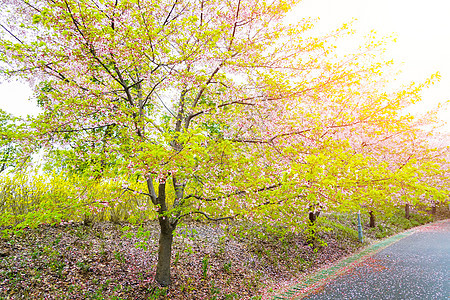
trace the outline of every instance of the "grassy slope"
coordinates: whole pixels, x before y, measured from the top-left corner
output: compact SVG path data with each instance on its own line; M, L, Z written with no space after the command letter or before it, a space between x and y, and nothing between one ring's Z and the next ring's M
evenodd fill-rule
M320 217L317 224L318 238L313 249L307 242L308 236L303 232L292 232L283 228L269 228L258 224L238 223L229 224L222 228L209 223L192 222L177 231L181 233L175 240L172 271L173 283L169 288L161 289L153 280L156 263L158 230L155 223L143 224L141 228L133 226L127 236L123 229L126 224L99 223L89 226L78 224L68 224L61 226L41 226L35 229L26 229L0 240L0 299L111 299L259 299L319 268L355 251L362 246L357 239L356 215L338 215L328 214ZM428 215L412 214L410 221L402 217L403 211L398 210L390 217L378 217L378 225L374 228L364 227L365 244L432 220ZM444 208L438 218L448 218L448 209ZM368 224L368 219L363 215L363 224Z

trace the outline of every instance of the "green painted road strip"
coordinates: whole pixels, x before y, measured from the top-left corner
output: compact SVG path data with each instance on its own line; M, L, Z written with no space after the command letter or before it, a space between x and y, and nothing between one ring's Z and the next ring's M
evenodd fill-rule
M349 270L357 264L365 260L370 256L396 242L414 233L420 226L403 232L385 239L379 242L369 245L355 254L351 256L341 260L330 267L323 270L320 270L309 276L301 282L288 288L288 289L272 298L274 300L286 300L301 299L309 295L312 291L316 290L322 286L327 282L333 279ZM429 224L423 225L428 227Z

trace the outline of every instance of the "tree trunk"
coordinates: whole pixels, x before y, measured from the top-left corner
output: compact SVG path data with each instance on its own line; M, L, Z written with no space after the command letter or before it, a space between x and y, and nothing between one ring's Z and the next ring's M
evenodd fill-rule
M436 202L433 202L432 207L431 215L432 213L432 215L436 215Z
M375 216L373 211L369 211L370 220L369 225L370 228L374 228L375 226Z
M313 225L320 214L320 211L315 211L317 212L309 212L309 220L311 224L312 225Z
M159 242L158 257L158 261L156 271L156 275L155 280L162 286L166 286L170 285L171 281L170 267L171 265L171 253L173 238L173 231L166 232L165 230L161 230L160 235Z
M314 241L316 240L316 233L315 222L317 218L320 214L320 211L318 210L314 210L316 211L310 211L308 216L309 220L308 226L309 228L309 235L306 241L308 245L314 245Z
M407 202L407 204L405 204L405 217L406 219L410 219L410 206Z
M158 255L158 261L157 263L155 280L162 286L167 286L171 284L171 274L170 274L173 234L177 225L180 216L179 212L174 214L168 214L168 209L166 201L166 197L165 188L166 184L165 180L160 180L158 187L158 194L157 196L153 185L153 181L151 177L147 181L147 185L150 197L153 203L158 209L158 219L160 227L160 233ZM174 207L182 204L182 201L185 184L179 184L174 177L173 182L177 197L174 202Z
M160 227L160 233L158 255L158 260L155 279L161 286L167 286L171 283L170 274L171 251L173 239L173 232L176 226L176 222L172 223L167 215L168 207L167 209L165 187L166 183L165 180L160 180L158 187L158 194L157 196L153 184L153 180L151 176L147 181L147 186L152 202L158 209L158 219Z
M309 216L309 220L311 225L313 225L315 222L317 218L320 214L322 206L315 207L311 206L308 208L310 209Z

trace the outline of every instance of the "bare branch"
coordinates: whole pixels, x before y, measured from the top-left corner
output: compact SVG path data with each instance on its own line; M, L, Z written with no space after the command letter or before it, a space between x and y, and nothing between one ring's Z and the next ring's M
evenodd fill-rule
M194 198L200 200L209 202L216 201L220 200L224 198L228 198L232 196L241 195L249 193L256 193L274 189L282 186L282 183L278 183L273 185L264 187L251 191L237 191L233 193L225 195L225 196L214 198L207 198L196 195L191 194L185 197L184 199Z
M111 123L113 124L101 125L87 128L73 129L60 130L52 131L56 133L60 133L67 132L65 133L72 132L76 132L92 130L107 127L113 127L117 125L116 123Z
M175 0L174 4L172 6L170 11L162 25L163 26L167 25L169 21L169 19L172 13L175 8L175 5L176 7L178 1L176 0Z
M41 10L30 4L29 1L21 0L21 2L25 4L35 10L39 12L41 12Z
M187 120L189 121L193 118L200 115L208 112L213 110L217 108L220 108L235 104L254 106L257 104L245 102L246 99L243 100L238 100L222 104L221 104L216 107L201 111L189 115Z
M22 44L23 44L25 43L21 40L8 29L6 27L1 24L0 25L5 31L6 31L13 37Z
M134 190L127 187L125 188L124 189L124 190L129 191L135 193L136 193L147 196L151 197L153 201L152 194L147 193ZM153 191L154 193L154 188ZM156 197L156 194L155 195Z
M178 220L186 216L194 214L200 214L204 216L209 220L213 221L217 221L233 219L240 214L237 214L233 216L224 217L218 218L213 218L209 216L205 213L200 211L193 211L195 212L190 212L186 214L180 216L176 219Z
M233 28L232 35L231 33L230 43L228 47L228 51L230 51L235 37L237 26L238 28L238 21L240 10L241 1L239 0L236 12L235 21Z

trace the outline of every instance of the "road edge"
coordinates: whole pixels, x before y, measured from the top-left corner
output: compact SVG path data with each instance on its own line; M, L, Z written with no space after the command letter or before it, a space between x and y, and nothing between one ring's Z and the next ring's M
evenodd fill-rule
M309 295L321 287L329 281L348 271L369 257L376 253L406 237L411 235L422 228L448 221L446 219L414 227L366 246L357 252L343 258L326 268L317 271L306 277L300 282L289 287L282 292L268 299L277 300L288 300L301 299Z

